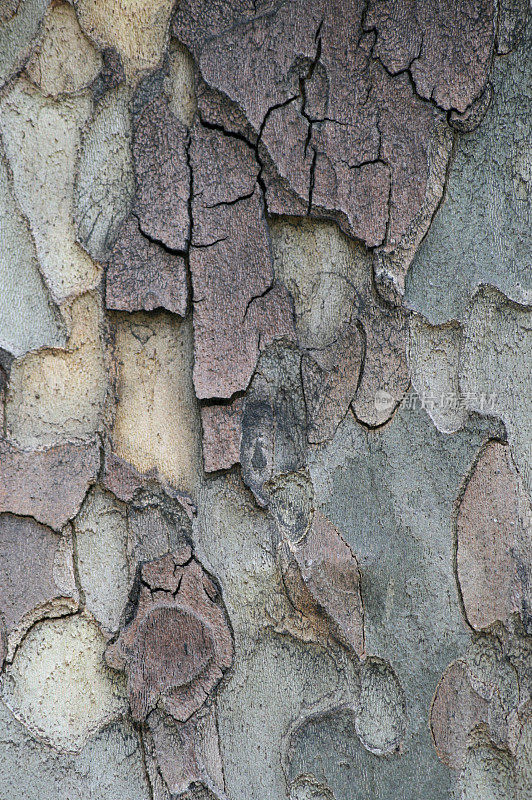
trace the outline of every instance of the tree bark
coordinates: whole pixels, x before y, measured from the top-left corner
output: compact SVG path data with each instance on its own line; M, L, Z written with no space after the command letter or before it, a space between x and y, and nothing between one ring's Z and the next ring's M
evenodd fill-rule
M532 439L529 122L531 29L527 0L108 0L0 0L0 783L0 800L525 800L532 796Z

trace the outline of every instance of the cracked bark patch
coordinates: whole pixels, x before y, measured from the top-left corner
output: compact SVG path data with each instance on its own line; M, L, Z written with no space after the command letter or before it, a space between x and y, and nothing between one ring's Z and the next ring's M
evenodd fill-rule
M124 222L106 265L106 306L110 309L130 312L163 308L184 317L187 311L188 297L187 275L184 257L171 252L144 236L139 227L138 219L132 215Z
M461 113L481 94L486 82L493 52L495 29L495 4L487 0L477 0L473 3L445 0L436 7L426 0L400 0L392 5L382 0L370 0L364 22L365 29L376 30L374 53L392 74L406 70L410 72L418 94L425 99L433 101L444 110L455 109Z
M470 800L480 793L506 800L525 797L532 739L530 721L530 645L519 614L529 624L528 560L521 550L530 515L512 463L488 470L476 507L469 492L482 462L463 480L485 440L504 434L477 398L488 386L500 389L493 406L507 424L509 444L524 479L529 479L524 361L529 312L488 289L469 302L470 289L488 280L524 304L527 288L519 267L528 180L522 126L524 57L515 48L524 28L522 0L442 2L434 9L424 0L179 0L169 43L170 0L76 0L82 35L71 7L55 0L31 43L46 8L30 0L0 3L0 46L0 74L14 82L3 91L6 193L2 264L10 292L15 268L23 267L23 289L5 297L1 346L18 356L44 345L59 346L7 365L0 382L7 396L5 434L25 448L63 441L67 448L29 452L1 442L0 523L14 519L7 557L15 577L30 550L36 565L18 583L34 581L0 618L0 660L6 645L5 617L39 590L39 571L56 543L72 573L71 530L79 600L107 631L135 632L126 654L142 687L133 691L136 731L101 712L102 632L88 613L34 624L15 654L13 715L0 700L3 790L8 800L29 794L154 799L277 800L365 800L394 794L423 798L450 794L450 760L464 766L455 790ZM420 245L426 319L435 322L445 304L465 322L459 336L411 320L411 368L419 385L441 382L467 395L468 420L413 413L405 354L408 321L401 305L406 270ZM204 609L207 570L220 576L225 603L208 595L235 636L234 664L210 694L200 682L214 659ZM464 189L470 189L458 221L472 219L473 238L451 226L467 257L446 258L446 235L440 233L443 266L436 276L425 234ZM457 574L474 585L460 599L453 558L453 502L459 520L468 515L457 549L498 570L502 611L491 614L491 579L469 564ZM432 751L427 716L434 687L450 661L465 673L438 686L440 761ZM98 457L88 479L72 450L96 431L103 438L105 457L97 487ZM71 232L73 149L77 162L73 205L82 244L103 267L109 321L99 314L99 266L83 255ZM461 611L471 624L475 580L487 599L470 646ZM41 268L72 336L64 349L63 326L39 275ZM183 581L194 566L194 602L183 608ZM496 37L497 52L509 54L495 63L493 96L487 78ZM453 140L461 187L448 182ZM27 612L51 612L56 595ZM95 290L80 300L76 321L70 296ZM231 473L203 475L199 446L203 430L205 471ZM286 236L294 252L279 254L279 238ZM488 711L467 716L478 697ZM339 230L360 242L337 244ZM518 507L519 526L509 523L510 507ZM295 248L289 225L303 234ZM491 158L479 156L481 136ZM180 668L182 685L168 688ZM118 714L127 713L121 688ZM56 749L81 749L67 758ZM498 190L486 203L485 186Z
M256 7L249 3L231 4L223 16L218 7L208 8L202 0L190 0L177 10L172 31L193 53L202 79L209 88L200 95L209 119L258 141L258 154L263 164L267 205L270 212L334 218L347 232L373 246L384 243L395 246L409 228L427 192L430 140L436 125L444 121L444 110L455 107L462 112L482 93L490 66L494 35L493 5L486 0L470 14L463 4L446 3L434 18L428 3L419 3L415 22L403 36L412 9L401 6L398 17L391 17L387 8L342 0L264 4ZM451 62L442 58L449 48L448 31L453 29ZM427 52L422 51L422 39L431 45ZM225 99L216 102L213 91ZM441 109L429 101L434 97Z
M116 669L125 669L128 677L128 692L133 719L143 721L159 702L166 713L183 724L204 704L232 662L233 656L232 638L223 607L217 603L218 591L199 563L192 558L190 549L179 557L167 555L157 560L143 564L140 571L140 592L133 618L106 652L107 662Z
M8 639L8 657L11 661L16 648L26 632L36 621L44 617L61 616L77 610L79 599L74 577L72 538L67 534L60 535L29 517L22 517L9 514L0 514L0 609L7 629Z
M168 100L163 96L159 96L146 105L136 122L132 147L135 164L136 192L133 210L139 220L140 228L144 234L171 250L186 251L190 236L189 201L190 179L187 153L188 143L188 133L186 128L171 112Z
M0 470L1 474L0 487L0 512L10 512L14 514L34 517L39 522L58 530L76 514L89 487L96 479L100 464L99 442L95 441L82 444L65 444L34 452L21 450L4 441L0 445ZM58 486L62 487L61 493L56 490Z
M135 467L112 452L107 452L105 456L102 483L104 487L108 489L119 499L125 502L130 502L140 490L149 489L158 485L162 486L166 494L181 505L190 520L196 512L196 508L190 496L178 491L166 481L155 468L143 473L139 472Z
M275 339L292 336L292 321L288 294L279 286L275 286L268 231L261 198L256 182L259 168L252 150L242 141L196 124L192 132L191 151L191 164L193 172L193 191L192 206L193 228L190 257L193 297L193 317L195 337L194 382L196 394L200 399L229 398L236 392L246 389L253 374L259 353Z

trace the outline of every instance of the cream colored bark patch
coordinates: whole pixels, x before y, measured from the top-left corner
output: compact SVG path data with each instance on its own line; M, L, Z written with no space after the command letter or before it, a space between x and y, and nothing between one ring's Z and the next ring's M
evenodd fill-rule
M356 285L364 282L371 273L371 260L360 246L351 241L332 223L274 221L270 225L276 276L289 290L294 300L297 332L301 345L311 348L322 348L332 343L336 338L340 329L350 322L356 310Z
M35 734L61 750L74 751L80 750L88 737L104 725L124 714L127 709L125 688L120 678L104 664L103 656L106 642L95 622L87 616L77 615L37 623L24 639L6 672L2 689L2 697L17 718Z
M76 544L78 572L88 609L107 630L114 631L118 629L120 618L128 598L129 580L127 557L127 521L123 505L109 493L96 488L89 495L74 523L76 535Z
M453 433L461 429L467 419L467 410L463 405L459 387L459 365L462 334L460 326L456 324L432 326L421 316L413 314L410 318L410 332L408 356L412 377L412 383L425 409L438 429L444 433Z
M178 41L172 40L169 51L169 75L165 82L165 90L170 102L170 109L181 122L188 127L192 125L197 106L195 93L194 76L194 63L189 53Z
M193 353L192 332L189 321L182 322L167 313L150 314L116 315L116 355L118 366L118 403L113 437L115 452L142 472L154 467L177 488L192 492L202 474L199 413L192 383Z
M40 37L42 20L50 0L3 0L0 4L0 89L4 86L24 65Z
M92 105L90 92L74 98L53 99L45 97L24 78L20 78L10 93L0 101L0 128L14 177L14 188L17 199L30 224L34 236L42 272L54 299L59 302L94 287L100 279L101 269L77 243L73 217L73 191L75 166L80 139L80 130L90 116Z
M108 384L102 342L102 313L99 295L88 293L74 301L64 312L69 324L70 334L67 349L45 349L31 353L13 363L6 407L6 427L9 437L22 448L46 447L57 443L85 439L97 430Z
M174 4L174 0L76 0L75 5L80 23L85 32L100 46L114 47L121 54L128 77L132 77L144 70L154 69L160 64L168 33L170 17Z
M54 307L40 273L34 242L27 222L16 202L3 150L0 143L0 240L2 244L0 251L0 284L2 288L0 295L0 347L17 357L33 349L43 346L59 346L65 344L66 338L59 314Z
M67 3L61 3L50 8L44 21L43 27L44 37L41 45L26 67L26 71L31 80L47 95L55 96L77 92L90 86L96 77L102 66L102 58L81 30L74 9Z

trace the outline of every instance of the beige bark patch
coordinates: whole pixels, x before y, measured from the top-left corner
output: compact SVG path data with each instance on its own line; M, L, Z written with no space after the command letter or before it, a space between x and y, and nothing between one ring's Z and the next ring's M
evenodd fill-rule
M493 441L484 450L474 468L460 504L457 520L457 572L467 618L472 627L479 630L499 620L505 623L513 613L521 613L526 621L531 605L531 578L530 553L532 549L532 507L524 491L510 456L508 447Z
M111 631L117 631L121 615L127 601L129 586L129 575L127 557L127 521L123 504L118 501L108 492L96 488L91 492L74 522L76 537L77 567L88 610L93 614L103 627Z
M75 5L79 20L83 29L98 45L116 48L122 57L128 77L133 78L143 71L156 68L160 63L167 38L171 12L174 4L173 0L96 0L76 0Z
M73 219L73 191L75 166L80 140L80 130L90 116L92 105L91 94L87 92L79 96L55 99L46 97L22 77L0 102L0 127L13 174L16 197L29 222L35 241L42 272L54 299L59 302L94 287L100 279L101 269L77 243Z
M419 396L423 406L438 429L444 433L453 433L461 429L465 423L468 414L460 396L459 379L460 349L462 338L462 331L458 324L432 326L421 316L414 314L410 317L410 335L408 353L409 364L412 375L412 384Z
M59 346L64 344L66 338L59 314L54 307L40 273L35 246L29 226L16 201L3 148L0 144L0 239L2 243L0 250L0 284L2 288L0 295L0 346L17 357L30 350L43 346Z
M35 734L61 750L79 751L89 736L107 723L122 716L127 710L124 684L103 662L105 639L92 619L84 615L68 617L37 623L24 639L6 673L2 691L3 699L17 718Z
M10 79L23 67L40 38L42 21L50 0L1 0L0 7L0 87L3 88Z
M284 283L293 297L296 315L296 328L301 345L310 348L321 348L331 344L335 339L340 329L351 322L356 296L353 280L354 274L365 272L371 276L371 260L364 256L362 248L352 242L332 223L273 221L271 227L275 274L277 278ZM360 267L357 260L362 262Z
M187 50L176 40L172 40L169 51L169 74L164 86L165 92L170 102L170 110L182 123L188 127L192 125L197 106L194 81L194 62Z
M101 411L107 392L107 376L102 343L102 321L101 302L98 295L87 293L74 301L64 312L69 322L70 334L67 349L44 349L26 356L14 362L12 367L9 391L6 406L6 428L9 436L19 446L27 448L46 447L57 443L87 438L97 430Z
M193 348L190 321L181 322L167 313L147 314L140 313L126 316L116 315L116 356L118 364L118 403L113 438L115 452L143 472L156 467L165 478L178 488L190 491L197 485L198 475L202 473L199 415L192 382Z
M41 90L44 94L54 96L76 92L90 86L96 77L102 66L102 59L81 30L74 9L67 3L61 3L50 8L44 21L43 28L44 37L40 47L31 59L26 68L27 75Z

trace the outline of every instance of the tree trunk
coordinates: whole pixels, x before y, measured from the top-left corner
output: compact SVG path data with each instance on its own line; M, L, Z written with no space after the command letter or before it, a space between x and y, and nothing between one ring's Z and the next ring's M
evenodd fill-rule
M0 800L525 800L532 796L532 442L529 111L531 34L527 0L177 0L0 0L0 668Z

